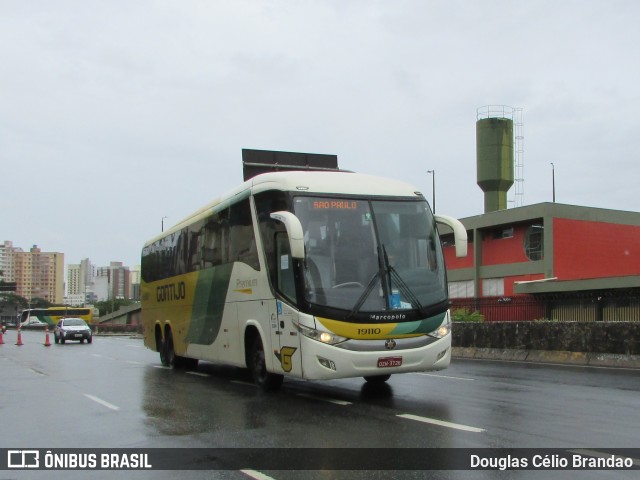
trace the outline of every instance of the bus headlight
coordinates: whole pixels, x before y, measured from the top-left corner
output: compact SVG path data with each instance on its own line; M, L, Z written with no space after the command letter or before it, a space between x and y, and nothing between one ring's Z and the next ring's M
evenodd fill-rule
M315 329L304 326L296 322L296 327L299 332L306 337L326 344L333 345L343 342L347 340L347 338L333 334L329 332L323 331L319 331Z
M437 338L443 338L451 332L451 322L449 313L447 312L445 319L441 325L434 331L430 335Z

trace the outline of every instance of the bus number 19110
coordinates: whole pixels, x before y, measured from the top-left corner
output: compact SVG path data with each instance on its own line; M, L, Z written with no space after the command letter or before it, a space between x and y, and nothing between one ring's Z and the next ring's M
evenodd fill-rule
M378 335L382 332L380 328L362 328L364 329L357 329L358 335Z

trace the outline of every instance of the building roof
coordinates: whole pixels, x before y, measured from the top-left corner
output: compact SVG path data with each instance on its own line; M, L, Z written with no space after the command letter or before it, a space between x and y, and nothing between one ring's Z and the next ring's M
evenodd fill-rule
M496 227L524 222L539 218L561 218L640 226L640 212L625 211L546 202L531 205L486 213L480 215L459 219L468 230L479 228Z
M528 281L516 281L513 285L513 293L518 294L547 294L567 292L633 289L640 288L640 275L635 275L636 271L627 273L623 276L609 276L605 275L595 278L584 278L563 280L555 278L556 252L554 229L554 219L572 220L607 224L611 224L611 231L616 226L640 227L640 213L636 212L553 203L548 202L486 213L479 215L460 219L469 233L470 240L475 241L475 230L482 239L487 231L510 228L522 224L531 226L538 223L544 227L544 257L539 260L525 263L520 262L490 265L475 264L472 268L453 269L450 273L450 277L459 280L471 278L480 279L503 276L508 277L529 274L542 274L544 278ZM446 235L452 233L447 227L439 226L440 235ZM589 241L584 239L577 239L582 242Z

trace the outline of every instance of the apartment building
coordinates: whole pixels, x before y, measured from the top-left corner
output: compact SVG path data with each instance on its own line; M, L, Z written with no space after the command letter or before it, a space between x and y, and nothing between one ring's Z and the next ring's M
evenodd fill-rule
M10 255L11 257L13 278L17 285L16 294L30 300L36 298L40 298L55 304L62 304L64 296L64 254L57 252L44 252L35 244L28 252L13 250Z
M15 282L15 276L14 253L24 251L18 247L14 247L12 241L4 241L4 243L0 245L0 281L9 282Z

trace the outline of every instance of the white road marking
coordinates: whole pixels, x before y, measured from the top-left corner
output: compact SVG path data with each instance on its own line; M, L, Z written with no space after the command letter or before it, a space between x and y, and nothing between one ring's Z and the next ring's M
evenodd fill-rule
M248 469L244 469L239 471L241 472L248 476L257 480L274 480L273 477L268 476L260 472L254 470Z
M143 365L145 364L141 362L128 360L127 363L134 365Z
M410 414L399 414L398 417L404 418L425 423L441 426L454 429L477 433L484 432L485 430L480 428L459 424L444 421Z
M469 381L473 381L476 379L472 378L469 378L452 376L436 374L422 373L416 373L416 375L428 376L440 378L450 379L459 380Z
M120 409L121 408L117 406L103 400L95 396L88 394L85 393L84 395L91 400L108 408L116 411Z
M188 371L185 373L192 375L204 377L209 377L210 375L205 373L193 371Z
M324 397L308 394L302 393L298 393L297 396L321 401L335 404L345 406L350 405L353 403L347 401L336 399Z

